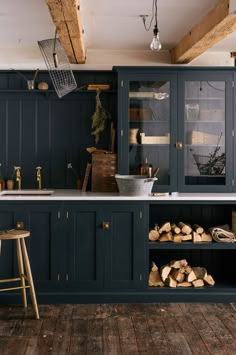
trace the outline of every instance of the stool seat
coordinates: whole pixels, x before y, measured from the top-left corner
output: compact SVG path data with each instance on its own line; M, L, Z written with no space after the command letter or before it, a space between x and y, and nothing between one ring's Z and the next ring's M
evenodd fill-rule
M0 232L0 240L7 240L18 239L25 238L30 236L30 232L25 230L10 230L8 231Z
M30 237L30 231L24 230L11 230L7 231L0 231L0 241L5 240L3 241L10 240L15 240L16 244L17 256L18 263L19 277L15 278L5 279L0 279L0 283L6 283L20 281L20 286L9 287L7 288L0 288L0 292L17 290L21 289L22 294L22 298L24 307L27 307L26 289L29 289L31 298L33 311L36 319L39 319L39 315L38 308L34 286L31 270L29 259L25 242L25 238ZM24 268L26 272L26 276L24 272Z

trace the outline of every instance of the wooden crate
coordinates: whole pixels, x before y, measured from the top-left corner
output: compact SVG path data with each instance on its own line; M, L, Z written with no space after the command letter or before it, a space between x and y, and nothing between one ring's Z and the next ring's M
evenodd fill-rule
M150 109L138 108L129 108L129 117L130 121L133 121L152 120L152 111Z
M117 172L117 154L109 153L93 153L92 156L92 175L91 192L118 192L117 183L116 185L115 175Z

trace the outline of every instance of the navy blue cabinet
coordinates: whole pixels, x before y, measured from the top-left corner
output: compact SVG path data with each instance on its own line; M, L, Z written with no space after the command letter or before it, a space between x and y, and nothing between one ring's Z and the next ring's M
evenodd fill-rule
M82 202L58 203L5 203L0 206L0 230L14 228L17 222L23 222L24 228L31 230L31 236L27 241L28 250L37 294L46 296L56 291L58 295L69 294L76 295L89 293L133 290L143 286L145 250L143 206L139 204L128 204L99 202L91 203L82 200ZM13 244L3 242L2 251L0 277L7 278L17 273L17 267Z
M140 286L142 282L144 248L142 210L139 206L126 204L115 203L108 205L105 203L84 203L69 204L63 206L63 213L65 220L63 224L63 251L66 261L64 269L64 276L68 288L80 290L111 289L117 288L121 289L132 289Z
M234 135L233 131L234 127L233 120L233 77L232 72L212 70L199 70L190 70L178 74L178 142L181 142L182 148L178 150L178 190L181 191L224 192L233 190L233 177L232 164Z
M23 222L23 228L31 231L31 236L26 241L33 275L36 288L45 289L57 287L57 281L56 264L58 256L57 255L57 244L55 238L52 238L55 234L56 209L50 204L23 204L11 203L0 207L0 229L2 230L15 228L17 222ZM0 270L0 277L5 278L15 275L18 271L16 254L14 242L10 241L2 242L2 252L0 260L1 265Z
M159 167L158 177L158 181L154 184L153 191L177 191L177 151L175 147L177 140L177 72L172 72L166 68L159 69L139 68L134 67L128 68L117 67L118 77L118 167L120 174L137 174L146 175L146 166L150 167L153 173Z
M142 287L144 276L144 266L145 244L144 233L145 227L144 223L143 206L140 204L132 205L126 203L124 204L114 204L110 206L107 206L104 215L104 236L106 247L106 251L104 263L105 288L116 289L132 289ZM106 223L108 223L108 228L106 228Z
M186 192L229 192L234 190L235 173L233 176L233 144L235 144L233 106L234 100L233 71L225 68L203 68L151 67L114 67L118 74L118 153L119 173L124 174L146 174L148 166L152 172L159 168L158 181L154 184L153 191Z

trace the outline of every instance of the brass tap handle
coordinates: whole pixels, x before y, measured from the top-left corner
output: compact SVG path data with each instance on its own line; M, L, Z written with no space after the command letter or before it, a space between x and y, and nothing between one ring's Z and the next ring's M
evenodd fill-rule
M16 181L18 184L18 190L21 190L21 167L19 166L14 166L15 173L16 177Z
M102 226L103 230L107 230L111 227L110 226L109 222L102 222Z

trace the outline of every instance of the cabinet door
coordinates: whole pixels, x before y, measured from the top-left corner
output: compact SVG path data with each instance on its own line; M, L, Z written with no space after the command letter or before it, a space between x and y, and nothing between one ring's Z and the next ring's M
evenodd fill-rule
M25 229L30 230L31 236L26 240L31 267L36 290L40 289L40 290L57 287L59 286L58 277L58 265L60 258L60 235L58 232L60 229L58 225L57 214L57 210L56 206L46 203L41 204L37 202L37 204L24 204L18 211L16 216L18 221L23 221Z
M34 205L22 204L18 204L14 202L14 203L0 207L0 230L15 228L17 222L23 222L24 226L24 229L30 230L31 234L29 238L26 238L26 243L30 261L32 273L36 290L42 290L49 287L53 287L58 286L56 268L56 260L58 252L58 247L56 242L54 243L53 234L53 227L55 224L55 208L49 205L39 205L38 203ZM17 260L15 242L13 241L2 241L2 251L0 259L0 278L6 278L18 274Z
M13 241L1 241L0 266L0 278L3 279L11 278L16 276L18 271L17 264L16 250ZM7 230L11 229L15 227L16 217L16 208L11 205L0 205L0 230Z
M118 169L120 174L131 174L151 175L158 170L158 181L154 183L153 191L176 191L177 183L177 164L175 147L177 128L177 117L176 102L177 84L176 75L164 71L160 72L156 71L133 71L127 72L119 71L118 110L119 115L118 126Z
M95 205L87 204L84 202L81 204L77 204L73 206L69 205L65 207L63 212L65 223L63 223L64 245L63 259L65 263L63 267L63 276L67 283L68 287L84 290L100 288L102 284L103 260L103 231L101 227L101 223L102 219L101 215L102 205L100 209Z
M233 133L233 118L232 108L233 100L232 77L230 73L204 72L200 71L181 75L179 81L179 116L178 136L181 143L178 152L179 183L181 191L201 191L205 192L216 191L232 191L232 155Z
M108 229L104 228L105 252L105 266L104 270L105 274L105 287L110 288L117 288L121 289L134 288L138 288L142 286L143 282L144 258L145 253L144 240L144 231L143 212L142 208L136 205L130 205L126 204L115 204L105 208L105 218L104 222L108 223Z

